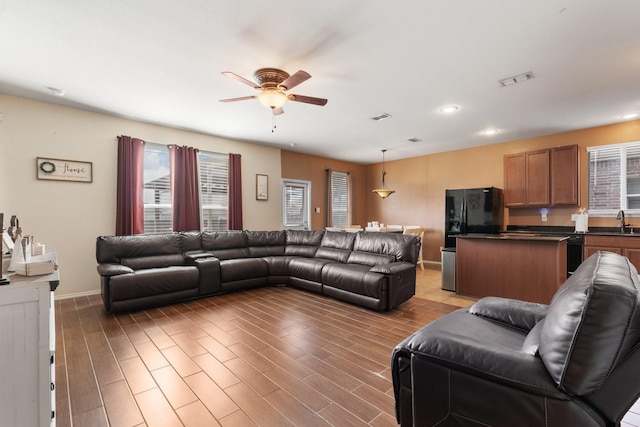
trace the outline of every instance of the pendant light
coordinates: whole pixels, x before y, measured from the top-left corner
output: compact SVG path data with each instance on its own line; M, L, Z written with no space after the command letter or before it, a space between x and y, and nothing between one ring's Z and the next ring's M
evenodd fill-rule
M375 189L371 191L375 193L376 193L383 199L387 198L389 196L395 192L395 190L391 190L386 188L385 185L385 176L386 174L384 166L384 157L385 153L387 150L386 149L382 149L383 162L382 163L382 184L381 188Z

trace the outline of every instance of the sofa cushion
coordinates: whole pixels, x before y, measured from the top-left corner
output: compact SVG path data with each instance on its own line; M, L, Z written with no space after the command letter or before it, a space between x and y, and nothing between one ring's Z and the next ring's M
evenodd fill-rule
M161 255L125 258L121 258L121 264L135 270L154 268L159 268L173 266L179 266L184 264L184 257L178 253L173 255Z
M326 231L322 239L321 244L315 254L315 257L339 262L346 263L353 248L356 236L356 233L339 232L331 231Z
M325 265L329 263L336 262L331 260L318 258L292 257L289 263L289 276L308 280L321 283L322 279L322 270Z
M98 237L96 243L96 258L99 263L120 263L121 258L131 258L160 255L173 255L180 254L182 249L180 237L179 233L165 233L167 234L149 235L107 236Z
M598 389L632 344L637 342L640 331L640 313L636 312L638 301L640 284L637 271L627 258L616 254L605 252L598 252L584 261L574 273L558 290L550 303L545 321L541 331L539 353L549 373L561 389L571 394L583 395Z
M210 253L221 260L250 257L250 252L248 248L248 241L245 232L234 230L235 231L213 232L202 232L201 236L202 250L206 251Z
M221 280L223 284L236 281L259 278L267 278L268 274L268 266L266 261L261 258L240 258L225 260L220 262Z
M348 264L332 263L325 266L322 271L322 281L323 285L328 286L357 294L379 299L383 299L383 293L386 292L386 278L384 274L370 272L368 266L362 265L352 265Z
M405 235L393 233L367 232L356 233L356 237L353 250L356 251L381 254L392 256L395 261L405 261L416 265L418 258L418 251L419 245L418 238L413 235Z
M201 251L201 232L197 231L191 231L187 232L180 232L181 239L182 243L182 251L185 253L189 253Z
M313 257L321 242L324 234L324 230L320 231L292 230L286 230L286 246L285 255L291 255L309 257Z
M139 298L161 294L177 292L189 289L195 290L193 295L197 294L197 289L199 285L199 276L198 269L193 266L184 266L182 267L168 267L153 269L147 269L136 271L135 273L112 276L109 283L109 293L111 301L118 301Z
M367 252L355 251L350 253L348 258L347 263L352 264L359 264L369 266L374 266L380 264L386 264L394 262L394 257L391 255L386 255Z
M251 257L260 257L284 255L286 242L286 232L282 230L280 231L246 231L249 249Z

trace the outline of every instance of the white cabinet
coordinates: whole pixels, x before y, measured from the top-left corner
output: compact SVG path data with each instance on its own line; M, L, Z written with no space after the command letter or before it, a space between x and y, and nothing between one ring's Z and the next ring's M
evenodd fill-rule
M11 284L0 286L0 426L55 426L55 318L51 286L59 283L56 271L53 275L29 277L10 275Z

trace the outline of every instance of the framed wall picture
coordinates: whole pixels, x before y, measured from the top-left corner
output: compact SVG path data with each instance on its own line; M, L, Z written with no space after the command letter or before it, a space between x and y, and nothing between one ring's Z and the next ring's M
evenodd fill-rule
M268 175L256 174L256 200L268 200Z
M88 183L92 182L92 162L47 158L43 158L37 157L36 162L37 180L53 180Z

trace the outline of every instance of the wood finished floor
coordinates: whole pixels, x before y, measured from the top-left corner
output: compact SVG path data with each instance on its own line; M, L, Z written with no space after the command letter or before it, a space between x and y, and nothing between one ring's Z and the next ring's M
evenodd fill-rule
M57 423L58 427L143 426L153 427L176 426L395 426L393 391L389 366L391 350L401 340L425 324L459 307L473 303L474 299L458 297L454 293L440 290L440 271L417 269L417 295L392 313L378 313L300 290L282 287L265 288L215 297L127 314L112 315L105 312L99 295L56 301L56 389ZM624 427L640 426L640 410L634 410L625 417Z

